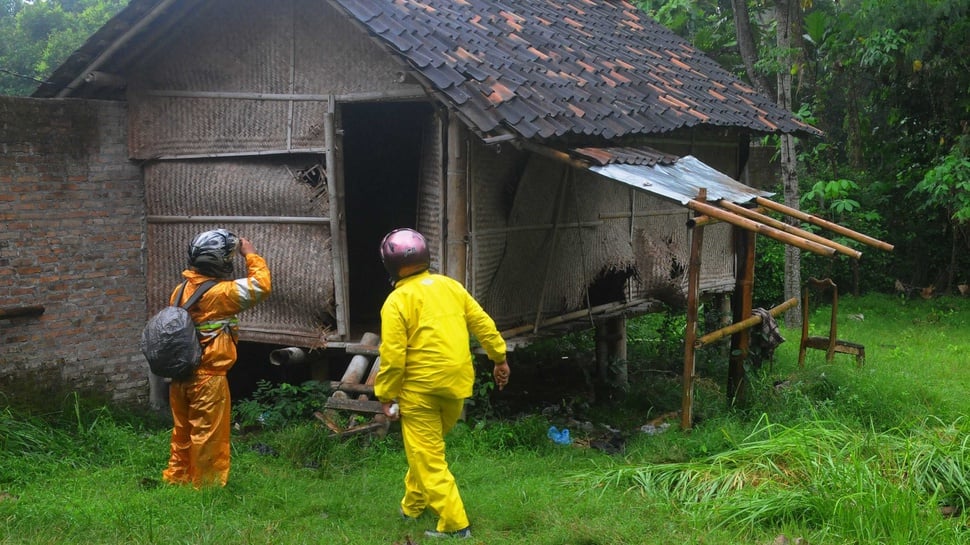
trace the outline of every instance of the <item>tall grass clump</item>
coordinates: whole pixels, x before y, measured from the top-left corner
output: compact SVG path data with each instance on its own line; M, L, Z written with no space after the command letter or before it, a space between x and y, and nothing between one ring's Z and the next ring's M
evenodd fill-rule
M969 427L964 419L940 427L938 422L921 422L902 430L885 431L862 430L828 419L807 420L792 426L773 424L764 416L750 434L735 441L731 448L703 458L681 462L621 466L573 475L569 480L584 490L615 488L635 491L656 505L672 505L702 524L744 531L781 527L799 528L812 534L809 542L883 543L959 543L970 536L965 520L947 518L947 514L964 513L969 495L967 472L970 461Z

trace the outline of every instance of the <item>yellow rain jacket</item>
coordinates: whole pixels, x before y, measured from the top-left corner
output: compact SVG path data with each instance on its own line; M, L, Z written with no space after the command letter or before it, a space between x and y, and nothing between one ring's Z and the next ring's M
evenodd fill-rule
M202 337L203 354L199 366L193 375L183 380L173 380L170 386L169 397L173 418L170 459L162 475L166 482L178 484L190 484L197 487L208 484L226 485L228 478L230 462L231 402L226 374L235 363L237 356L238 321L235 314L249 308L267 298L271 292L271 276L265 260L255 253L246 254L247 278L221 281L211 287L189 311ZM183 303L204 282L211 278L187 269L182 275L189 281L183 293L183 301L174 301L178 288L174 290L170 298L172 304Z
M375 383L375 394L383 403L398 398L402 390L454 399L463 399L471 396L475 377L468 332L475 336L492 362L502 363L506 356L506 344L497 330L493 320L459 282L449 277L425 272L399 280L381 309L382 332L380 350L381 365Z

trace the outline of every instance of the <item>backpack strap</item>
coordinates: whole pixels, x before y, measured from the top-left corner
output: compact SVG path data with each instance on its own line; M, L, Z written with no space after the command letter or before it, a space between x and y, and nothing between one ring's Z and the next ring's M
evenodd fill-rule
M201 298L204 293L219 281L214 280L208 280L199 285L199 286L189 299L184 304L178 305L187 310L191 307ZM176 301L181 301L182 296L184 289L188 282L187 280L179 287L179 291L176 298Z

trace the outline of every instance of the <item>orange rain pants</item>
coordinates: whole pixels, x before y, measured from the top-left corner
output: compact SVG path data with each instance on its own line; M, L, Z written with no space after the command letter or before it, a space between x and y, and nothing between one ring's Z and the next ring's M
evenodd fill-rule
M198 374L186 380L170 383L170 400L174 423L171 441L171 454L168 467L163 471L163 480L175 484L191 484L197 488L209 484L225 486L228 480L230 461L231 408L228 381L225 375L206 375Z

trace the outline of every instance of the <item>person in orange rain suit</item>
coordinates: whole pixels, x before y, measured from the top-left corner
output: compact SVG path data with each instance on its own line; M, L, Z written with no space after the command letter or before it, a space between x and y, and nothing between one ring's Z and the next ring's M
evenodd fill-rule
M173 484L190 484L197 488L210 484L226 485L230 466L231 405L227 374L236 361L237 355L238 320L236 314L264 300L271 293L271 277L266 261L257 254L251 242L224 229L218 229L198 234L188 246L189 268L181 273L188 283L181 302L174 301L178 287L170 297L171 304L179 304L188 299L203 282L212 279L218 280L189 311L200 334L203 351L199 367L187 378L170 382L169 398L174 423L171 440L170 460L162 475L164 481ZM237 249L246 261L247 277L233 280L233 260Z
M494 364L493 377L500 390L507 384L510 372L506 357L506 345L492 319L458 281L429 271L430 255L424 236L412 229L397 229L387 235L381 243L381 258L394 286L381 309L380 367L375 382L375 395L382 403L384 414L391 420L400 419L404 447L409 468L405 477L405 493L400 505L401 514L407 519L418 517L427 507L438 515L437 530L424 533L430 537L470 537L469 521L456 483L445 459L445 436L459 419L465 398L471 397L475 377L469 332L475 336Z

